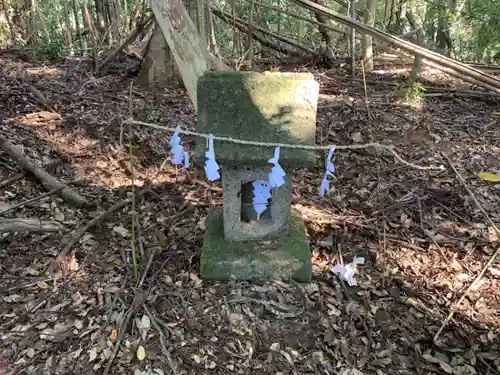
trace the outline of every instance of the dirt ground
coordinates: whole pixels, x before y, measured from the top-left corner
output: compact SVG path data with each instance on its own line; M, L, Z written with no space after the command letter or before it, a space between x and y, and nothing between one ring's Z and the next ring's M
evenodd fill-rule
M423 166L444 166L444 170L419 170L397 163L392 155L371 149L335 152L336 179L327 198L317 196L325 159L320 153L316 169L294 171L293 205L303 213L310 237L315 279L307 286L288 281L260 282L205 282L198 277L199 252L207 208L222 205L220 183L208 183L198 169L176 169L167 161L170 133L143 127L134 127L133 154L120 144L120 124L133 112L134 119L169 126L197 127L194 109L183 90L146 91L126 75L115 73L96 77L66 61L53 65L33 64L8 55L0 56L0 134L22 149L31 161L71 187L93 204L90 208L75 208L55 195L12 207L47 192L36 178L24 176L5 182L22 171L8 155L0 151L0 220L14 217L54 221L63 228L56 232L0 233L0 336L0 374L378 374L500 374L500 265L497 258L459 306L455 305L500 245L500 238L459 181L442 153L453 163L493 222L500 227L500 185L484 181L477 176L482 171L500 172L499 100L489 97L472 97L466 93L449 94L447 84L457 84L429 70L423 76L431 86L418 105L405 103L394 94L394 86L404 81L394 69L388 75L370 74L365 101L362 81L352 80L339 71L317 72L321 87L318 115L317 143L339 145L374 142L395 146L402 159ZM341 283L329 271L334 264L351 261L356 256L366 260L356 271L357 287ZM125 204L77 238L78 231L112 206L132 197L132 176L141 193L133 205ZM136 283L132 274L132 237L135 237L142 279ZM54 273L45 273L57 255L74 239L78 239ZM449 312L456 311L437 339L433 339ZM193 147L194 138L183 136L183 145Z

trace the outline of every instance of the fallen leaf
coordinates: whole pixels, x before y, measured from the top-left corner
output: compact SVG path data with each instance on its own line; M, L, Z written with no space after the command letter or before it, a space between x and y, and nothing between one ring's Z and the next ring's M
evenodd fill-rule
M88 351L89 355L89 362L91 362L97 358L97 348L95 347L93 348Z
M24 271L26 275L33 276L37 276L41 273L35 269L31 267L28 267L24 269L26 270Z
M58 221L64 221L65 219L65 217L62 211L56 207L54 211L54 213L53 218Z
M22 297L21 295L13 294L8 296L3 297L3 301L9 303L16 303L20 301L21 301Z
M453 259L451 263L451 268L452 266L453 271L457 272L461 272L462 271L462 267L459 262L455 259Z
M33 358L35 354L35 350L34 349L30 347L30 348L27 349L26 354L29 358Z
M481 172L478 174L479 178L480 178L485 181L499 183L500 181L500 174L497 174L493 172Z
M119 234L123 237L128 237L129 235L129 231L125 228L122 226L115 226L114 228L113 226L113 231Z
M354 133L353 133L351 137L352 137L352 138L355 143L359 143L363 142L363 140L362 136L360 132L356 132Z
M141 344L137 349L136 354L137 360L138 358L141 362L142 361L146 358L146 354L145 349Z
M439 361L438 359L427 353L423 354L422 353L422 358L431 363L438 363Z
M272 345L271 343L270 350L274 351L278 351L280 348L280 347L279 343L273 343Z
M439 363L441 368L447 373L450 374L454 373L453 372L453 368L449 365L446 363L440 361Z
M140 332L143 340L146 340L147 334L151 326L150 317L149 319L148 315L144 314L141 319L141 320L137 322L137 325Z
M116 341L117 337L117 331L114 327L111 331L109 338L113 343Z
M164 372L160 369L157 368L153 369L153 371L154 372L159 375L164 375Z
M148 315L144 314L141 319L141 324L143 329L148 329L152 326L151 325L150 319Z
M80 348L78 349L74 352L72 353L72 357L73 359L77 359L81 354L81 352L84 350Z

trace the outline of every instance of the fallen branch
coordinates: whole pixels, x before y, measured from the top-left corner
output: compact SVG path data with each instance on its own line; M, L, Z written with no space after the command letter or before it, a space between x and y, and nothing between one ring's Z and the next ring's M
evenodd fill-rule
M279 35L256 25L252 25L252 29L287 44L312 55L313 56L318 56L319 54L314 50L297 42L297 41ZM241 31L246 32L248 31L248 23L241 19L236 17L234 17L230 14L211 5L211 10L213 14L228 24L237 28ZM257 33L253 31L253 37L257 39Z
M452 318L456 311L463 301L493 263L500 254L500 245L491 256L489 260L465 291L460 298L452 308L450 312L438 330L433 339L435 343L439 337L439 336L448 323ZM447 155L443 153L441 154L446 160L460 182L464 187L488 223L500 237L500 230L492 220L472 191L467 185L464 179L457 170Z
M137 26L135 30L133 30L122 44L118 48L105 58L103 62L99 64L96 68L96 75L102 67L109 63L112 59L116 57L116 55L136 39L140 32L148 28L152 25L153 15L150 15L143 23Z
M478 97L486 97L491 96L496 97L500 97L500 94L493 92L488 91L468 90L464 89L464 90L443 87L431 86L424 85L423 87L426 93L423 95L430 96L442 96L447 95L451 96ZM381 85L385 85L391 87L400 87L405 84L402 82L394 82L382 80L371 80L367 79L365 84ZM341 80L346 80L360 82L364 82L363 78L358 78L350 76L341 76L325 74L323 76L330 79ZM322 92L327 92L330 90L322 90Z
M160 339L160 343L162 348L162 352L166 358L169 366L172 372L172 374L176 375L178 374L177 369L177 368L174 363L171 355L166 346L165 341L165 335L158 323L155 317L149 310L146 305L144 303L143 308L144 310L149 317L152 324L154 328L158 331Z
M12 184L25 177L26 176L26 172L22 172L13 176L2 181L0 181L0 188L3 188Z
M80 208L90 206L87 200L75 192L66 185L57 180L43 169L33 164L22 152L18 147L8 142L6 138L0 135L0 149L2 150L13 159L25 170L29 172L39 179L43 186L50 190L59 189L59 196L72 205Z
M287 10L277 7L270 6L261 2L254 1L254 4L267 9L292 17L296 19L302 20L313 24L333 31L338 33L347 35L349 31L332 26L328 24L311 19L307 17L302 16L298 14L290 12ZM356 35L356 39L361 39L362 36Z
M116 204L111 207L97 216L85 225L76 231L68 242L48 268L47 272L50 273L54 272L54 271L63 260L71 249L89 229L90 229L106 219L112 214L125 207L132 202L132 198L129 198ZM138 199L150 191L148 190L144 190L137 194Z
M42 199L52 195L56 193L62 189L61 187L58 187L46 193L42 194L38 196L24 201L17 204L13 205L6 209L2 211L0 211L0 215L3 215L8 212L16 208L18 208L31 203Z
M28 91L29 91L34 95L35 99L49 110L53 112L56 112L56 110L50 106L50 105L45 97L38 89L33 86L29 84L27 84Z
M142 290L139 289L135 295L133 300L132 305L125 315L118 328L117 338L114 345L113 351L110 356L102 375L107 375L115 358L118 353L124 333L134 313L146 302L142 294Z
M39 219L35 218L10 218L8 219L0 219L0 233L9 232L40 232L38 233L47 232L57 232L64 231L66 228L60 223L56 221L43 221Z
M364 317L359 314L357 315L360 319L369 343L369 349L371 349L373 344L373 340L372 333L371 329L368 326ZM353 304L353 299L343 279L337 274L336 273L336 278L340 285L344 294L347 299L349 304Z

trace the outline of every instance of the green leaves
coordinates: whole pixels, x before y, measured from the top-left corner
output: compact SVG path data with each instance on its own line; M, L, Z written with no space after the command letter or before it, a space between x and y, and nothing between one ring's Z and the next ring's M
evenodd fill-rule
M499 174L492 172L480 172L478 175L480 179L484 180L485 181L496 183L500 183L500 174Z

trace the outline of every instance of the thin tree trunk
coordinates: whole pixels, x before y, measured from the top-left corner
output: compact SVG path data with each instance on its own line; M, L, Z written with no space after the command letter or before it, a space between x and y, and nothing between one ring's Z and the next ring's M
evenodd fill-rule
M69 12L69 5L67 1L68 0L61 0L64 14L65 26L64 28L66 43L69 49L69 56L73 56L74 52L72 34L72 30Z
M213 19L213 15L209 7L208 6L206 10L208 23L209 32L208 30L209 35L208 46L209 44L209 49L215 56L220 57L220 52L218 44L216 39L214 22Z
M350 35L351 57L351 62L352 72L353 78L356 74L356 40L355 35L356 37L356 31L354 27L352 27L350 31L351 31ZM350 16L355 22L356 18L356 0L351 0L350 7Z
M373 37L368 34L364 34L362 39L363 51L364 68L368 71L374 70L373 69L374 64L373 59ZM366 0L365 17L364 21L366 25L373 27L375 23L376 5L376 0Z
M314 16L316 19L320 24L318 26L318 30L322 37L323 41L325 43L327 50L331 45L331 39L330 30L326 27L322 25L328 25L330 24L330 20L326 17L317 13L313 12ZM329 7L326 0L312 0L317 4L325 7Z
M247 56L246 58L248 66L248 69L252 70L253 54L254 56L253 45L253 21L254 5L255 1L251 0L250 9L249 11L248 28L246 46L246 52Z
M104 5L102 0L94 0L95 9L97 22L96 23L96 29L98 33L98 39L100 39L105 35L106 29L106 24L104 12Z
M76 0L72 0L72 9L75 25L76 30L76 34L78 37L80 48L81 48L83 52L85 49L84 45L83 28L81 27L78 15L78 8L76 4ZM61 0L64 1L66 0Z
M128 1L127 0L123 0L123 15L129 15ZM126 16L124 24L126 32L130 31L131 30L130 25L130 19L126 20Z
M409 76L408 83L409 85L413 85L415 83L418 76L420 74L422 62L422 56L419 54L415 54L411 72ZM416 30L417 44L421 45L423 42L423 31L421 25L417 22L417 18L415 16L412 12L408 11L406 16L412 28Z
M11 45L15 43L17 38L16 37L13 25L9 16L9 8L7 7L6 0L1 0L1 10L2 8L5 15L6 23L9 30L11 41L10 39Z
M387 0L385 1L384 14L384 25L386 26L386 30L390 22L391 9L392 5L392 0Z
M206 46L202 41L186 9L181 0L170 0L166 2L163 0L151 0L151 7L172 55L174 58L175 64L180 73L185 87L194 105L197 110L197 79L207 71L217 67L216 62L207 50Z

